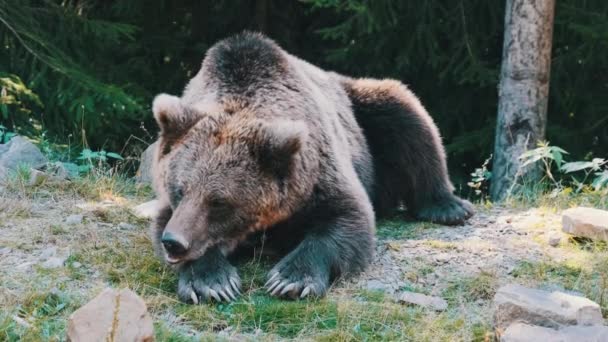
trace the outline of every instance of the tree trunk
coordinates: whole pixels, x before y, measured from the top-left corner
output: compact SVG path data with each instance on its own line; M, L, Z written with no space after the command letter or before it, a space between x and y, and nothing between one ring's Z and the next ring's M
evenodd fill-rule
M536 180L541 175L537 166L522 168L518 157L527 150L536 146L537 142L545 138L550 71L554 8L555 0L506 0L505 29L500 83L499 88L499 99L491 191L493 201L503 200L523 180Z

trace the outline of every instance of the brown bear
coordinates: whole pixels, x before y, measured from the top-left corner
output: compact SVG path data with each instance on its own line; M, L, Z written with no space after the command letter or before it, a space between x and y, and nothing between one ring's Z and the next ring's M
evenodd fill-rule
M162 208L153 226L153 236L158 253L179 271L178 295L181 300L196 303L209 300L231 301L240 293L240 278L227 257L252 246L280 253L283 257L269 273L266 286L272 295L291 298L324 295L333 280L360 272L369 264L373 254L375 218L389 215L402 205L415 218L446 224L460 224L474 213L472 205L454 195L448 176L445 154L437 127L417 98L400 82L392 80L354 79L324 71L285 52L276 43L260 34L243 33L219 42L207 52L200 71L188 84L181 98L164 94L158 95L153 104L154 116L160 127L159 143L153 167L154 182Z

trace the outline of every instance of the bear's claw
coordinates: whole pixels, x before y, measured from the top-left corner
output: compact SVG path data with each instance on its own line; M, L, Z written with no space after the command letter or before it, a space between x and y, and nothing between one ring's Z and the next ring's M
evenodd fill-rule
M196 304L212 301L221 302L230 302L236 300L237 296L241 294L240 290L241 282L239 277L234 267L226 263L220 267L216 268L208 264L195 264L187 267L181 271L178 284L178 297L184 302Z
M279 263L269 274L269 278L265 285L267 292L273 296L281 297L285 297L293 299L311 297L320 297L324 295L327 289L327 281L324 281L325 277L319 274L316 275L312 272L304 272L299 268L291 268L288 263ZM278 272L276 269L282 269Z
M474 206L468 201L457 197L457 196L452 195L446 198L423 208L417 213L416 217L419 219L440 224L453 225L460 225L475 214Z

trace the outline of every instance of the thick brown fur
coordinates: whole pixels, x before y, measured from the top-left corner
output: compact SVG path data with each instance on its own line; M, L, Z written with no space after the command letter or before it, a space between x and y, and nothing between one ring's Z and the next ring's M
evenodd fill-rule
M388 214L403 204L416 217L449 224L460 223L472 214L471 204L453 195L440 136L432 120L415 96L400 82L389 80L352 79L324 71L285 52L272 41L259 34L243 33L220 42L208 51L200 71L188 84L181 98L162 94L154 100L153 111L161 130L153 169L155 189L164 208L155 223L153 235L158 252L177 266L180 273L178 296L185 301L231 299L241 281L225 257L248 244L252 237L266 236L267 248L275 247L286 255L269 273L269 291L274 295L294 297L324 294L333 278L358 273L369 264L373 253L374 207L380 215Z

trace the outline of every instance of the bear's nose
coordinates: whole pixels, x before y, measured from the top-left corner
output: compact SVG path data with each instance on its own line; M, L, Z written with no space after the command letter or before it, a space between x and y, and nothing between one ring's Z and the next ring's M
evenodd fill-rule
M181 256L187 253L188 248L188 244L180 237L168 232L164 232L161 238L161 241L165 249L170 256Z

